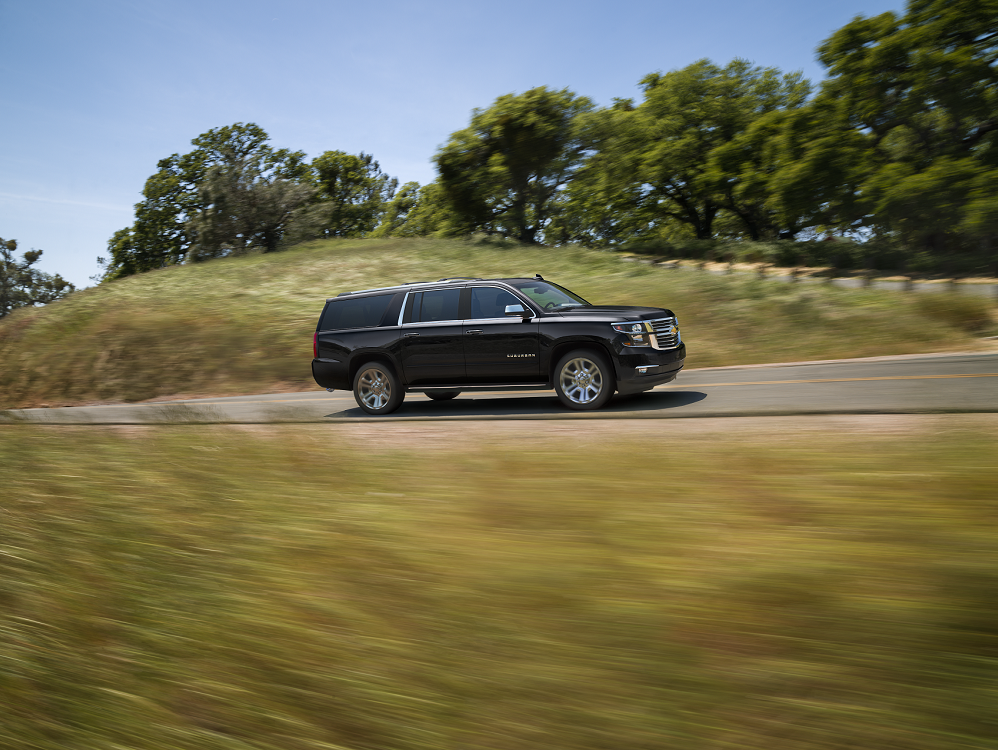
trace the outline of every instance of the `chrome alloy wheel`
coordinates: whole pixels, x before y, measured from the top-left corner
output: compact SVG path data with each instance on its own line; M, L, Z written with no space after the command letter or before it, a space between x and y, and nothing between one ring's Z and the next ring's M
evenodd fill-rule
M378 368L370 367L361 374L357 382L359 399L371 410L381 410L386 406L391 398L392 392L391 382L385 372Z
M599 397L604 387L604 381L603 374L599 366L593 361L584 357L575 357L564 364L559 375L559 382L562 391L569 400L577 404L589 404Z

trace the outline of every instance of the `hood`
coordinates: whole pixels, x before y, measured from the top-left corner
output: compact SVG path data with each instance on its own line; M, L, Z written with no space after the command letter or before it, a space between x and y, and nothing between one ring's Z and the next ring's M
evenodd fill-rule
M653 319L674 316L670 310L661 308L630 306L596 305L585 307L573 308L557 311L561 315L567 317L602 317L613 318L620 321Z

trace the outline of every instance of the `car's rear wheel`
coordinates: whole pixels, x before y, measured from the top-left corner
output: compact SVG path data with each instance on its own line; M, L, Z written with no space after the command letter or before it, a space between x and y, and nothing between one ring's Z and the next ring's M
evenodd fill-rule
M438 401L444 401L456 398L462 392L455 390L448 391L446 390L441 390L439 391L426 391L425 393L430 399Z
M404 398L404 392L397 378L391 368L379 362L373 362L361 366L354 379L353 391L358 405L366 412L373 415L383 415L395 411L401 404Z
M592 350L575 350L562 357L556 365L554 383L558 397L566 407L578 410L595 410L605 405L613 395L614 387L612 371L605 357Z

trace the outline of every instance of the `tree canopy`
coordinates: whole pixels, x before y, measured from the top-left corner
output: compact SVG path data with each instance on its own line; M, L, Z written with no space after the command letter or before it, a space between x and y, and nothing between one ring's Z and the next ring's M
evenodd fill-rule
M270 253L285 245L320 237L363 236L375 228L398 182L381 173L378 163L365 153L358 156L330 150L308 163L304 152L272 148L266 131L254 124L237 124L210 130L192 140L194 150L182 155L175 154L158 162L158 171L147 180L132 226L118 231L110 240L106 278L116 278L182 262L192 262L256 250Z
M566 89L555 91L540 86L519 95L511 94L499 97L487 110L475 110L469 127L452 134L448 142L435 156L441 187L459 223L470 229L513 238L528 244L539 243L552 216L556 197L574 175L589 148L579 117L595 108L589 98L578 96Z
M17 241L0 239L0 318L4 317L17 308L49 303L65 296L75 290L74 285L66 281L59 274L51 275L32 268L42 255L42 251L34 249L23 253L21 260L16 260Z
M632 232L657 234L678 223L697 239L712 239L716 234L715 219L724 210L740 220L744 232L752 239L759 239L767 231L779 231L778 218L766 205L765 190L759 167L759 153L745 137L751 127L769 113L790 111L805 104L810 86L798 73L781 76L777 70L752 67L747 61L737 60L722 68L704 59L678 71L650 74L641 81L645 99L640 105L620 104L603 120L601 146L587 165L587 179L603 204L616 213L621 195L635 210ZM578 191L590 203L595 198Z
M846 132L863 134L867 148L864 178L859 186L868 223L883 232L893 232L915 246L954 250L970 239L988 240L998 232L998 199L993 186L998 183L998 0L910 0L903 16L888 12L872 18L858 18L837 31L819 47L819 58L830 72L819 99L841 101Z

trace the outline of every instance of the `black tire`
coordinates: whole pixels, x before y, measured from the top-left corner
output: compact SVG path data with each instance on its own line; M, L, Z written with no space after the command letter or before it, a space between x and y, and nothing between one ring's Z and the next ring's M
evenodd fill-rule
M566 407L577 410L593 410L601 408L609 401L614 392L614 382L613 371L605 356L593 350L581 349L569 352L558 361L554 371L554 384L558 397Z
M400 406L404 399L404 392L392 368L380 362L375 361L364 364L358 370L354 378L353 389L356 401L360 408L369 414L376 415L384 415L393 412Z
M457 397L462 392L455 390L451 391L441 390L439 391L426 391L425 395L431 399L437 401L444 401L451 400Z

